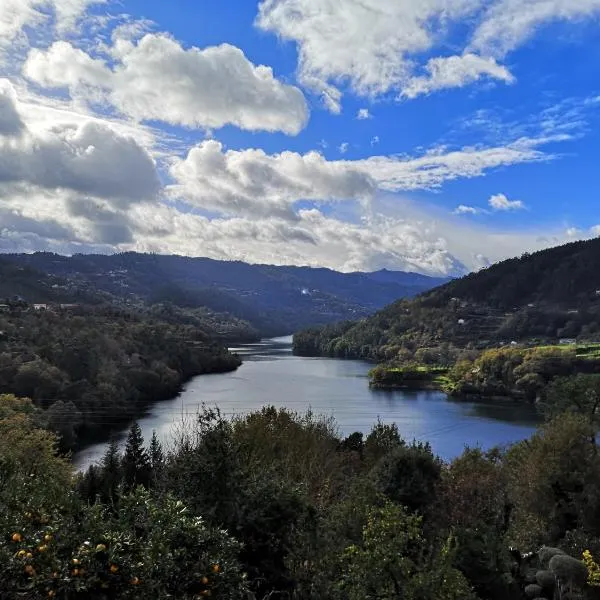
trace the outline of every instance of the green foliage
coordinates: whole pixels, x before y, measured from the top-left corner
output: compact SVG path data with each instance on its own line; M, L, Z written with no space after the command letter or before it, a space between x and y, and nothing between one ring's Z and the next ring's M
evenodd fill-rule
M244 598L245 585L236 556L239 547L226 533L207 526L203 520L190 514L182 503L167 496L155 499L141 489L121 498L118 514L101 504L90 507L79 504L76 498L69 499L54 513L39 519L31 518L28 513L12 512L4 518L11 525L3 531L16 532L18 536L5 534L0 542L0 595L8 600L45 597L93 599L118 598L159 598L174 597L191 600L210 590L211 597L225 599Z
M540 544L555 544L564 538L567 532L574 530L588 531L600 535L600 465L596 446L590 443L593 432L589 424L580 416L567 413L545 425L529 440L516 444L508 450L505 460L505 466L508 479L508 492L512 504L511 531L513 542L522 547L534 547Z
M465 579L452 565L453 542L449 540L431 556L423 535L420 517L410 515L404 508L387 502L383 507L374 509L369 514L360 545L348 546L343 557L344 566L339 585L338 597L353 600L368 598L418 600L438 599L453 600L475 598Z
M149 402L171 398L178 393L183 382L198 374L234 370L240 363L239 358L230 354L201 329L189 325L159 320L142 311L134 312L104 307L80 307L79 313L19 310L0 314L0 330L6 333L0 340L0 393L13 393L32 398L36 407L47 410L46 424L60 435L63 449L73 449L81 439L107 431L136 417Z
M578 374L578 375L566 378L557 378L548 389L544 400L541 404L541 408L546 417L552 418L566 412L573 412L585 418L596 431L600 426L600 375Z
M563 582L568 582L576 585L582 587L586 584L588 576L588 571L585 563L570 556L558 554L552 557L549 562L549 569L557 578Z
M376 489L387 498L396 503L405 506L410 510L422 512L434 500L436 487L441 477L441 462L434 456L429 444L414 442L410 445L402 445L386 454L374 468L372 474Z
M123 474L124 483L127 489L133 489L139 485L148 486L150 481L151 473L151 463L149 455L144 446L144 441L139 424L136 422L131 425L125 447L125 451L121 463Z

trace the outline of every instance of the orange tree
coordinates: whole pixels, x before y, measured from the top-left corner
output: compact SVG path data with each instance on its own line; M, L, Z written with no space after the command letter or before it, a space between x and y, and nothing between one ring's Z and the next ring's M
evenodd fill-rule
M207 597L232 599L245 597L245 579L237 561L240 546L226 532L207 526L201 518L191 515L183 504L167 495L155 497L141 488L121 497L116 511L113 505L99 504L89 506L75 493L69 463L56 455L57 442L54 435L35 426L30 402L9 396L0 396L0 597L4 600L55 598L61 599L166 598L190 599Z

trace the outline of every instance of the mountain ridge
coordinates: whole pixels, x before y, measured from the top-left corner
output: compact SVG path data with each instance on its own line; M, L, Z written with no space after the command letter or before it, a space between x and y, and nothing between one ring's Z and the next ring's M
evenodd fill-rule
M418 349L450 344L459 348L474 347L484 348L514 343L556 343L563 339L600 340L600 238L571 243L504 261L425 292L410 300L399 300L361 321L353 321L300 332L295 335L295 351L304 354L320 354L379 360L393 359L403 352L415 353Z
M208 258L136 253L129 252L110 255L78 254L69 257L51 253L3 254L2 258L22 267L31 267L45 274L65 279L76 289L97 289L131 301L143 301L149 303L166 302L189 307L202 306L228 313L248 321L265 336L291 333L303 327L352 318L364 318L397 298L413 296L446 280L413 273L388 271L344 273L325 268L247 264L241 261L220 261Z

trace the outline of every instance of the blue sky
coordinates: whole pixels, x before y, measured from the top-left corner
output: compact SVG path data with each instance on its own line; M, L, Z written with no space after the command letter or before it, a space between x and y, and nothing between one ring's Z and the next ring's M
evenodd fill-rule
M0 251L108 252L138 250L282 264L306 264L346 270L407 269L435 274L464 272L527 251L600 235L599 188L600 0L489 0L277 0L217 2L213 0L4 0L0 8L0 226Z

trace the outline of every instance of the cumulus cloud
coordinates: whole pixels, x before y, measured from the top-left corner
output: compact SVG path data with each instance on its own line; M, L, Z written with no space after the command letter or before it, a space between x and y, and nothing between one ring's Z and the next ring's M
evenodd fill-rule
M0 136L16 136L21 134L25 127L17 110L17 98L13 87L5 80L0 80Z
M60 32L72 29L88 7L94 4L102 4L107 0L1 0L0 5L0 47L7 46L17 39L24 37L24 31L25 27L47 26L48 22Z
M202 143L192 149L185 159L175 159L169 171L175 182L168 190L171 195L188 201L206 210L217 211L226 215L272 215L288 219L296 219L292 205L299 200L312 200L325 202L352 199L366 199L375 193L375 183L366 172L353 168L345 161L327 161L319 152L310 152L303 155L291 152L270 155L259 149L233 150L224 151L222 144L213 139Z
M153 159L133 138L119 134L106 124L91 121L76 123L53 124L49 129L35 131L27 127L20 116L16 92L10 83L0 79L0 107L4 109L0 121L5 136L0 136L0 186L15 186L54 190L59 189L104 199L116 207L124 207L133 202L150 201L156 199L161 187ZM7 136L6 132L20 134L17 139Z
M515 79L506 67L498 64L494 58L484 58L471 53L460 56L454 56L442 58L434 58L429 60L425 68L427 75L410 79L402 90L402 96L412 99L419 95L426 94L443 89L461 87L479 80L483 78L494 79L508 83L514 83Z
M349 143L347 142L342 142L338 148L341 154L345 154L348 151L349 147Z
M490 207L494 210L499 211L507 211L522 210L526 208L524 203L520 200L510 200L503 194L497 194L491 196L488 202Z
M367 120L372 118L372 116L367 108L362 108L358 110L356 118L359 120Z
M174 183L167 188L170 196L185 200L203 209L229 215L275 215L281 218L296 219L294 204L302 199L321 203L349 200L365 201L371 199L378 190L394 192L440 188L446 181L483 176L490 169L514 164L547 160L553 158L536 147L543 142L532 139L521 139L513 144L499 147L464 148L450 151L434 150L417 157L401 156L375 156L361 160L341 160L329 161L316 151L303 154L292 152L269 154L260 149L225 150L220 142L213 140L206 141L193 148L184 159L175 158L169 171Z
M434 43L433 26L442 27L449 21L468 16L477 6L476 0L427 0L419 3L408 0L373 0L368 3L358 0L347 0L343 3L336 0L263 0L260 4L257 25L264 30L274 32L282 38L296 42L299 54L299 76L308 86L315 87L315 81L326 87L346 79L360 95L372 96L401 88L412 72L410 54L428 51Z
M326 90L335 100L332 105L337 113L340 109L341 91L346 83L360 96L374 97L393 92L401 97L412 98L439 90L466 86L484 78L512 84L515 79L507 68L497 62L533 35L539 26L556 20L571 22L600 15L600 0L532 0L524 3L520 0L426 0L419 2L411 0L345 0L262 0L256 22L258 26L296 44L299 53L298 70L300 80L308 87L320 91ZM450 33L459 28L466 34L462 42L463 54L447 57L444 51L449 45ZM453 38L450 46L462 44ZM418 75L419 70L425 70L425 75Z
M297 134L307 123L308 109L302 92L296 87L282 83L276 79L270 67L252 64L240 49L228 44L200 49L194 47L186 50L175 40L164 34L146 34L137 43L120 38L110 50L117 65L113 67L101 58L92 56L68 42L57 42L46 50L32 50L24 67L24 73L31 80L46 88L67 88L73 97L94 100L104 98L122 113L138 120L156 120L189 127L219 128L229 124L249 130L282 131L291 135Z
M370 142L371 147L373 147L379 144L380 140L379 136L375 135L376 136L373 136Z

